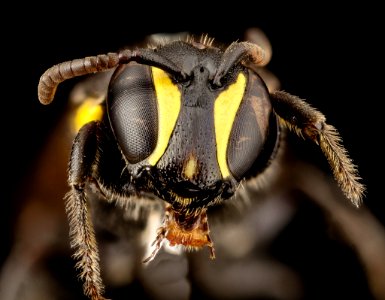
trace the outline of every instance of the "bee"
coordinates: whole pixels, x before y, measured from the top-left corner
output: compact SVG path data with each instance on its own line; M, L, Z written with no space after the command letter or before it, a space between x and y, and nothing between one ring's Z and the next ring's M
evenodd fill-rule
M90 210L93 194L97 193L101 199L127 207L139 204L160 206L164 214L163 222L157 231L151 254L143 260L148 263L155 258L165 240L172 246L179 245L190 251L208 247L210 259L215 259L215 238L210 235L209 221L210 210L232 200L244 184L266 175L277 158L287 131L317 145L324 155L337 182L345 196L356 206L360 205L365 188L361 182L357 169L350 158L335 127L327 123L324 115L299 97L280 90L270 91L261 74L262 68L268 64L271 56L269 50L258 44L246 41L234 42L225 46L215 44L213 39L204 36L199 40L189 38L132 50L126 49L116 52L67 61L53 66L42 75L38 87L38 98L43 105L51 103L59 84L67 79L101 72L112 71L105 97L97 107L91 120L81 125L73 142L68 167L68 182L70 190L65 197L71 243L83 283L84 294L94 300L103 298L104 288L100 272L98 247Z

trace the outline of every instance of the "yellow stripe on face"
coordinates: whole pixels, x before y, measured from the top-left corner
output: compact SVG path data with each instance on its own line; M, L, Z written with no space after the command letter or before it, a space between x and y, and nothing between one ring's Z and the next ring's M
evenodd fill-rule
M151 67L156 94L158 109L158 139L157 144L153 152L148 159L150 165L154 166L164 153L168 145L170 137L174 128L180 111L181 103L181 94L177 86L172 82L167 73L160 69L155 67Z
M217 159L223 178L229 177L230 173L227 162L227 149L232 128L236 115L244 94L246 86L246 78L244 74L240 73L235 83L231 84L226 90L221 93L215 101L214 108L214 120L216 139L217 155Z
M103 115L103 110L99 100L91 97L86 99L85 99L82 104L78 107L76 111L75 116L73 123L73 127L76 133L77 132L78 132L82 126L91 121L101 120L101 119Z

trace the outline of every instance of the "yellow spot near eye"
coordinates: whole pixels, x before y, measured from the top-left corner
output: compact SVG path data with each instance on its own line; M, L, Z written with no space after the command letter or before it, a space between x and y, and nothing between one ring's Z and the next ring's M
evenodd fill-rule
M197 172L197 161L195 156L191 154L184 166L183 173L186 178L190 180L192 180L194 176Z
M217 155L217 159L223 178L229 177L230 173L227 162L227 149L232 128L236 115L243 97L246 85L246 78L244 74L240 73L235 83L231 84L228 88L221 93L215 101L214 108L214 120L216 139Z
M158 139L157 144L153 152L148 159L150 165L154 166L165 152L169 142L170 137L174 128L180 111L181 103L181 94L178 88L171 80L167 73L160 69L155 67L151 67L152 71L153 81L155 88L158 107Z
M103 115L103 110L100 104L100 103L99 99L91 98L92 97L85 99L81 105L80 105L76 111L74 120L73 125L73 127L76 132L79 131L82 126L91 121L97 120L101 120L101 119Z

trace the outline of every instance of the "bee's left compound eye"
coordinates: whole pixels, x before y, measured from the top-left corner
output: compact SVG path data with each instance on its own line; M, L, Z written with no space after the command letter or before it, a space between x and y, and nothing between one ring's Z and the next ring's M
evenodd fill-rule
M107 104L108 114L114 134L128 162L133 164L141 161L148 157L153 151L157 143L158 133L158 117L156 96L150 67L149 66L133 63L120 66L115 72L111 81L108 93Z
M247 77L240 73L237 82L232 85L217 98L216 103L215 111L218 121L216 125L217 137L224 129L228 128L229 139L218 138L217 143L217 148L226 148L226 154L222 151L218 151L218 159L224 178L229 172L236 178L240 180L250 172L252 167L256 164L261 165L258 169L262 170L273 151L275 144L269 141L277 141L275 136L269 138L269 136L277 134L277 124L271 124L272 119L274 123L274 117L268 91L264 83L259 76L252 71L247 71ZM240 81L244 81L244 90L241 93L237 93L237 85L243 85ZM232 109L236 110L234 117L229 117ZM239 98L239 104L234 100ZM226 163L220 163L225 159Z

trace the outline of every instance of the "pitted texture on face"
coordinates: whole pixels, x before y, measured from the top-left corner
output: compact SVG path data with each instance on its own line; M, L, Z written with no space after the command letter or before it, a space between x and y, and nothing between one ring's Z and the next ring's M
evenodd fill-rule
M202 47L196 47L192 44L180 41L178 41L166 45L159 48L156 52L171 60L175 65L179 67L182 73L189 75L193 73L195 68L202 67L207 70L210 78L213 78L215 74L223 53L220 49L212 47L206 47L202 49Z
M214 92L209 89L208 82L209 72L204 67L199 66L194 69L193 78L188 86L182 88L182 107L173 133L170 139L167 150L157 164L160 174L164 178L169 177L172 185L176 185L182 182L188 181L191 186L195 185L197 190L204 189L213 185L222 179L216 156L216 144L214 122L214 105L218 92ZM184 170L187 163L193 156L196 162L194 175L190 178L186 178Z

